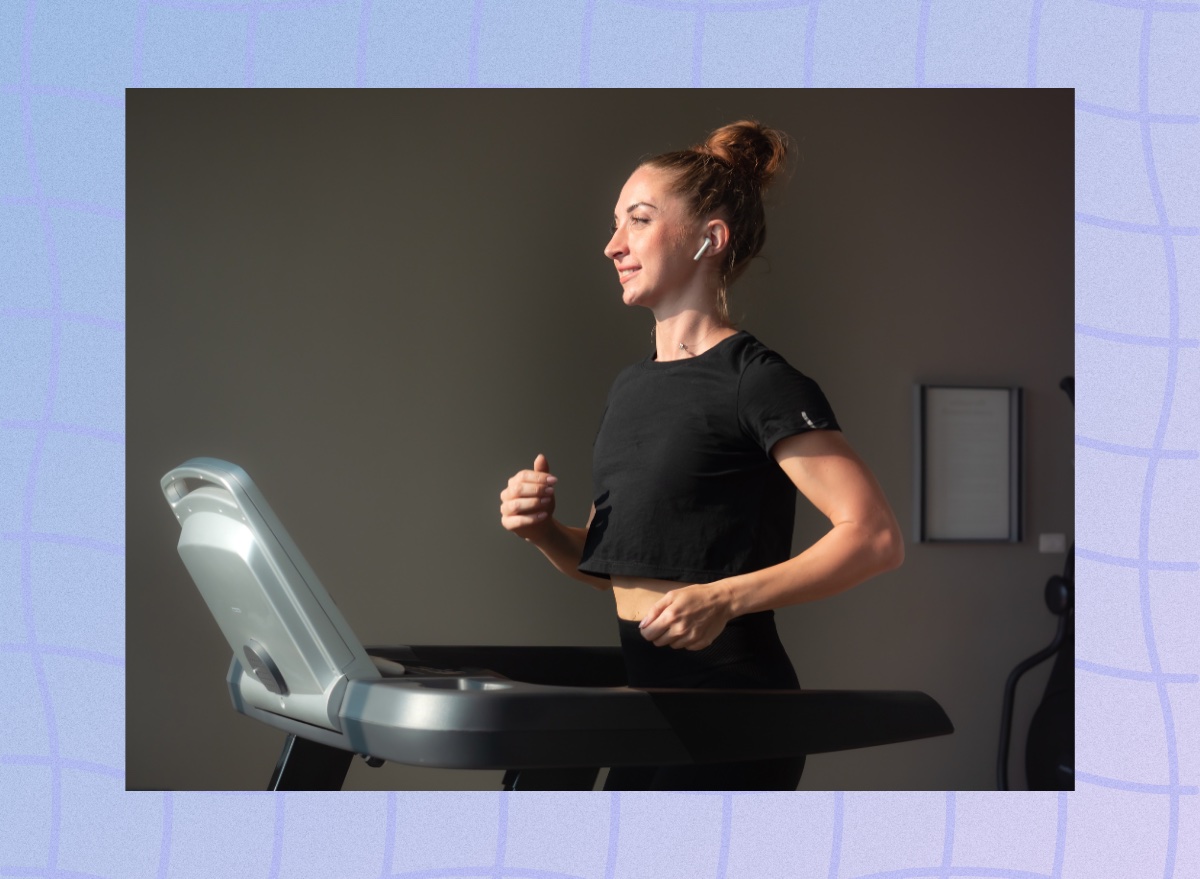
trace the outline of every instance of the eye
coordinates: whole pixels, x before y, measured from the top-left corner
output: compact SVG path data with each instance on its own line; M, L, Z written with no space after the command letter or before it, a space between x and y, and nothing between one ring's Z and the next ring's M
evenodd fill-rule
M650 221L650 217L632 216L628 219L631 225L637 225L648 224ZM610 225L609 229L610 235L615 234L618 227L616 220L614 220Z

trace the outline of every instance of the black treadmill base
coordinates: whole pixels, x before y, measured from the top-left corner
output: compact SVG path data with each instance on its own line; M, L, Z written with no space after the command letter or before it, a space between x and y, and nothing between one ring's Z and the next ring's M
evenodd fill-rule
M288 734L267 790L274 791L312 791L341 790L354 755L350 752Z
M351 752L289 734L286 739L267 790L274 791L317 791L342 790L353 756ZM599 767L572 767L568 768L528 768L507 770L503 778L503 790L543 790L547 791L592 790L599 775ZM374 766L381 765L383 761L368 760Z
M577 767L573 768L508 770L503 777L503 790L551 790L555 791L572 790L593 790L600 769L592 767Z

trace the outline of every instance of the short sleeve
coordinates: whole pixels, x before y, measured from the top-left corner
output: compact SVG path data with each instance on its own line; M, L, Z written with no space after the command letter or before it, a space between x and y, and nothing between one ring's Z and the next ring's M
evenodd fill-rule
M738 394L738 415L742 428L767 453L775 443L786 437L816 429L840 430L830 404L815 381L797 370L775 352L768 352L748 362L740 378Z

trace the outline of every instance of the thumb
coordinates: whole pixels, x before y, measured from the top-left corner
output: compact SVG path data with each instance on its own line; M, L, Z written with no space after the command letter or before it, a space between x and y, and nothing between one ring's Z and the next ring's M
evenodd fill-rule
M544 454L539 453L535 459L534 468L535 472L549 473L550 470L547 458Z

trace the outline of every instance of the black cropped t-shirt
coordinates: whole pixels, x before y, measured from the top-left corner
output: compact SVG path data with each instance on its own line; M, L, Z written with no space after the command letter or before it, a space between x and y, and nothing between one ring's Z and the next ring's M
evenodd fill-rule
M694 358L659 363L652 354L622 371L612 385L593 449L593 497L596 511L586 536L579 571L601 577L617 575L702 583L767 567L790 558L797 490L769 453L778 440L814 429L841 430L819 385L743 330Z

